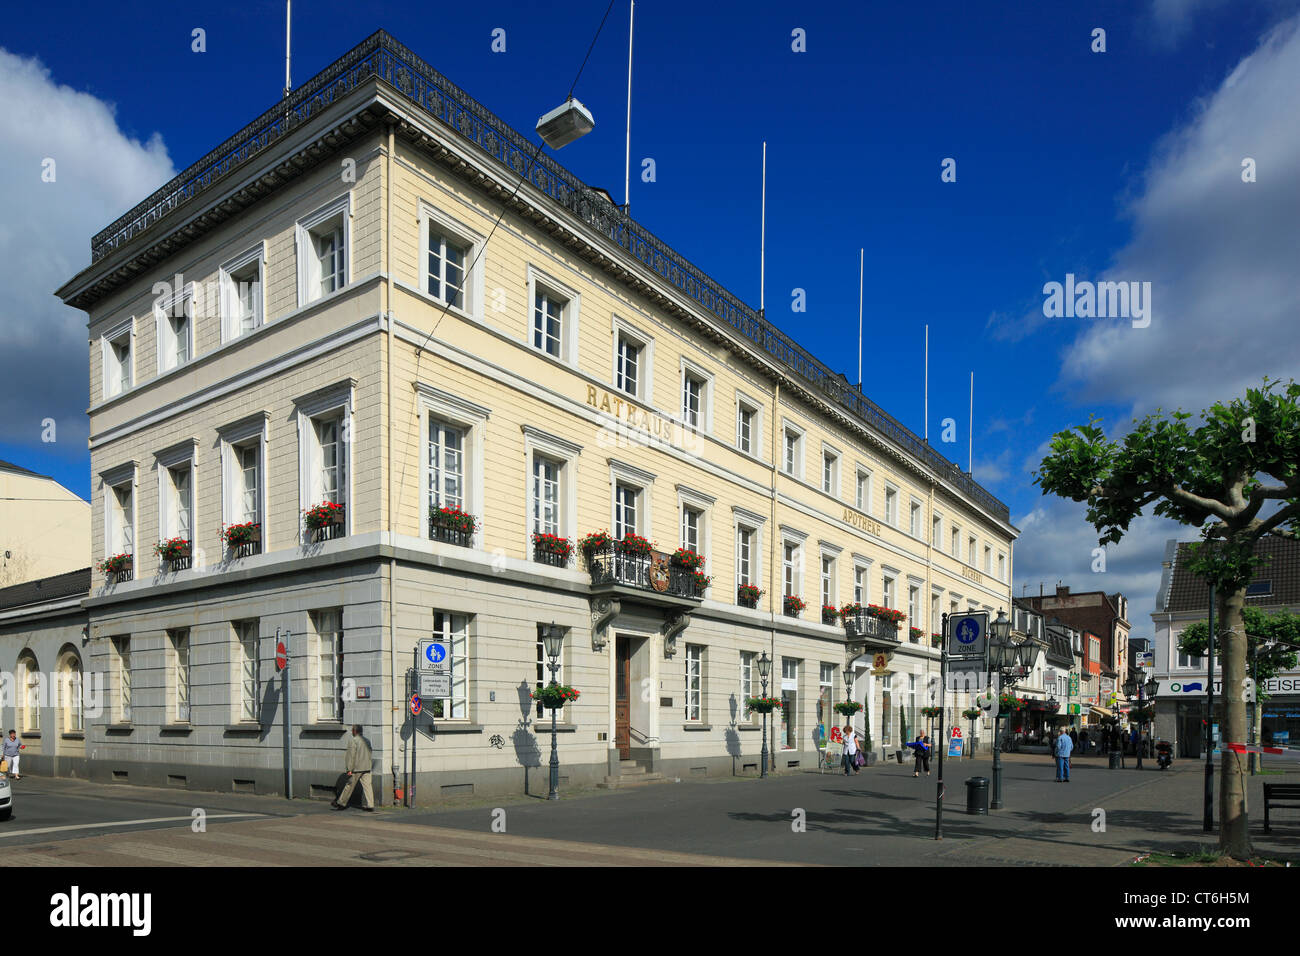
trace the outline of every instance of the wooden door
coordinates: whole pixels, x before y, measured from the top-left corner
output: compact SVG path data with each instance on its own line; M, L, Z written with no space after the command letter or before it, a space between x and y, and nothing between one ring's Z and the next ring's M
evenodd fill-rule
M616 639L615 741L619 751L620 759L630 759L630 673L631 639L620 637Z

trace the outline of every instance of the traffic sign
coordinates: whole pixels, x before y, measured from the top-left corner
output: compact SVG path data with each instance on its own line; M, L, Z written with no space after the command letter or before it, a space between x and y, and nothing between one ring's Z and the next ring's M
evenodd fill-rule
M429 699L446 699L451 697L451 678L449 674L421 673L419 677L420 696Z
M420 640L419 651L420 669L437 673L446 673L448 669L447 650L445 645L433 639Z
M410 699L410 711L413 716L418 716L422 709L422 704L421 697L417 694L413 694Z
M276 667L277 671L283 670L288 664L288 660L287 651L284 642L277 642L276 651Z
M974 611L949 617L948 654L949 658L965 658L969 659L985 657L989 627L987 611Z

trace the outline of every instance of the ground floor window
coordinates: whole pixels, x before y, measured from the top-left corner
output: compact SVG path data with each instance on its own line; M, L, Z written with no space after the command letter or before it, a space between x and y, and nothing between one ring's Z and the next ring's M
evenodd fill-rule
M1287 748L1300 745L1300 698L1290 697L1269 699L1258 705L1262 710L1262 723L1261 742L1263 746Z
M782 722L781 733L782 749L798 749L798 694L797 690L798 680L798 659L782 658L782 701L781 718Z

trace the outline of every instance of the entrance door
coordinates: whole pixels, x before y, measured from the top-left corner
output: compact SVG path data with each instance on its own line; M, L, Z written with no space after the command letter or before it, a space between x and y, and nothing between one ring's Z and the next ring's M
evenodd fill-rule
M619 751L620 759L630 759L630 701L629 696L632 643L629 638L616 637L615 700L615 742Z

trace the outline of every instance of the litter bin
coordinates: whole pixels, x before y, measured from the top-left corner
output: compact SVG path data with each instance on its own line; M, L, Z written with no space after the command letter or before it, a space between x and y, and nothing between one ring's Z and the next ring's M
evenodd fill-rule
M966 813L973 815L988 815L989 799L988 795L989 781L986 777L972 777L965 781L967 789L967 802Z
M1120 769L1121 765L1122 755L1117 751L1113 750L1109 752L1109 769Z

